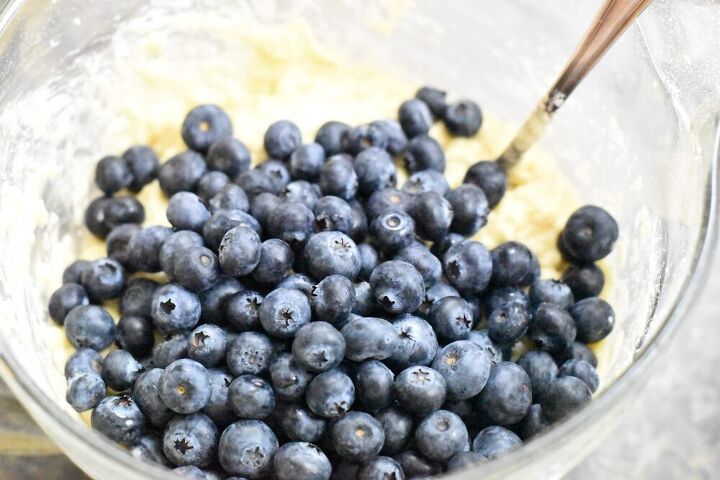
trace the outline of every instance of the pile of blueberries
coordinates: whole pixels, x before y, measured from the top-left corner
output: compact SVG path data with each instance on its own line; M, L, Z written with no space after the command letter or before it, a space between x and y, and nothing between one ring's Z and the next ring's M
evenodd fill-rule
M441 121L454 136L474 136L483 122L480 109L472 100L448 104L443 91L425 86L399 107L399 120L381 120L354 127L334 121L322 125L312 143L303 144L298 126L284 119L269 126L263 141L268 158L250 169L250 152L233 136L230 117L215 105L198 105L185 118L181 134L189 149L160 164L150 147L136 146L98 162L95 180L104 195L90 203L84 218L89 231L107 242L107 259L74 262L64 271L63 286L50 297L49 311L76 350L66 363L67 400L77 412L91 410L92 427L127 448L136 457L167 466L192 478L395 480L428 477L500 457L588 402L599 384L595 357L586 344L602 340L613 328L614 312L599 296L604 284L603 272L593 263L609 254L619 232L615 220L601 208L586 205L570 216L557 244L569 265L561 281L540 279L538 259L524 244L510 241L491 250L469 238L485 225L489 213L506 192L506 173L495 161L481 161L470 168L463 184L452 190L443 175L446 161L442 147L427 133L435 121ZM143 225L144 207L132 194L156 179L169 199L167 217L172 227ZM102 303L118 298L121 316L117 325ZM410 178L398 190L395 160L403 162ZM147 273L164 272L168 283L148 279ZM104 359L99 353L117 345Z

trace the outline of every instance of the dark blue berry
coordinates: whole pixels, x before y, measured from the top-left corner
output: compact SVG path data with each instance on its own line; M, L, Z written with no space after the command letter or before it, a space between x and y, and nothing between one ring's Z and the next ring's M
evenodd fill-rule
M318 182L321 190L324 195L333 195L348 200L352 199L357 191L359 185L358 178L353 165L353 161L352 157L346 154L338 154L330 157L320 170Z
M400 479L405 479L401 465L395 460L389 457L383 456L379 456L375 458L362 463L357 473L356 480L371 480Z
M112 440L122 443L127 444L131 443L139 437L143 432L146 422L146 418L140 410L135 402L128 396L123 395L119 396L109 396L100 401L93 411L91 417L91 424L93 428Z
M466 240L465 236L456 233L450 232L445 236L437 240L432 244L431 251L433 254L442 259L447 251L452 247Z
M103 350L109 346L113 341L115 336L115 325L113 320L109 313L102 307L94 305L81 305L71 310L65 317L65 329L66 335L71 344L77 349L88 348L99 351Z
M217 251L224 236L231 229L238 226L245 226L254 230L258 235L262 234L261 228L259 222L249 214L241 210L217 210L212 215L203 228L203 235L206 245L213 250Z
M230 406L228 400L228 388L234 378L226 372L221 370L212 369L208 369L211 385L211 393L209 399L202 412L210 417L219 427L223 427L229 424L235 419L235 415Z
M202 246L204 242L202 236L195 232L189 231L180 231L172 234L164 241L158 255L158 262L163 272L165 272L169 279L172 281L174 277L174 273L173 268L175 255L180 252L196 246Z
M226 317L228 326L235 330L240 332L257 329L260 325L258 311L264 297L256 292L247 290L235 293L226 300L225 305Z
M165 162L161 164L158 170L158 179L162 190L166 195L170 196L180 191L190 191L194 190L197 184L207 170L207 166L204 159L199 153L192 151L186 151L172 157Z
M166 456L171 463L178 466L191 465L203 467L208 465L215 459L218 437L218 430L212 419L201 413L197 413L186 416L175 416L166 426L163 436L163 450Z
M62 286L51 295L49 302L49 312L51 317L57 324L62 325L67 314L75 307L83 305L89 305L89 298L86 291L81 285L74 283L67 283Z
M349 322L342 328L341 333L345 340L346 348L345 357L350 360L355 361L361 361L369 359L383 360L390 357L394 352L398 345L399 337L395 328L387 321L379 318L367 317L360 317Z
M471 240L465 240L448 249L443 258L444 273L451 285L458 289L461 293L476 294L482 293L490 282L494 267L490 253L482 243Z
M131 223L127 223L118 225L111 230L106 239L107 256L117 261L125 267L130 267L129 241L134 234L141 229L140 225Z
M558 374L559 377L563 377L570 376L578 378L587 384L593 394L597 389L600 383L598 374L594 367L588 361L571 359L562 364Z
M309 144L301 145L292 152L289 161L290 172L293 178L302 180L313 181L317 181L319 177L321 169L325 161L325 152L322 146L317 143L311 143Z
M445 91L429 86L423 86L416 92L415 97L418 99L423 101L428 107L435 118L438 119L443 117L447 106L446 95L447 95Z
M593 343L602 340L612 331L615 321L615 316L613 308L605 301L596 297L589 297L575 303L571 306L569 311L573 318L577 329L577 339L582 342L587 343Z
M137 192L141 190L146 185L156 178L159 165L159 161L157 155L150 147L142 145L136 145L127 149L122 155L132 175L132 181L129 186L130 189Z
M210 104L204 104L193 108L187 115L184 120L181 129L181 134L184 141L188 148L200 152L206 152L212 144L221 139L232 136L232 124L230 118L220 107Z
M574 303L572 290L565 283L555 280L536 280L531 286L529 292L529 298L532 305L536 306L545 302L555 304L562 308L567 309Z
M399 121L407 137L411 139L419 135L427 134L433 122L433 118L429 108L422 100L412 99L402 103L398 113Z
M418 425L415 434L415 444L420 453L432 460L446 462L456 454L460 452L469 450L469 437L467 429L462 420L454 413L444 410L438 410L427 417Z
M218 192L208 200L208 205L212 213L219 210L235 210L250 211L250 204L247 196L242 188L235 184L230 183L221 188L219 192Z
M408 211L415 222L416 233L423 239L431 241L436 241L441 239L446 236L452 223L454 213L451 204L441 195L434 191L430 191L417 194L412 197Z
M576 327L575 322L569 313L553 304L545 303L539 305L533 315L528 333L529 337L534 341L539 348L552 354L559 353L570 347L575 340L576 336Z
M412 195L433 191L444 197L450 190L448 182L443 173L436 170L423 170L413 173L403 185L402 191Z
M273 182L275 186L275 190L279 192L286 188L286 186L290 183L292 179L290 171L286 165L286 163L280 160L273 159L269 159L258 164L255 168L266 173Z
M409 205L410 197L406 193L396 189L397 188L387 188L374 192L369 198L366 205L366 210L369 218L374 219L387 210L392 210L407 211Z
M132 444L128 450L128 452L132 457L148 463L154 463L169 467L169 463L163 451L161 440L153 434L146 434L141 436Z
M592 392L586 383L582 380L573 376L566 376L555 379L549 386L546 394L541 400L542 413L546 418L552 422L560 420L564 418L580 408L590 401L592 396Z
M228 340L228 335L222 328L212 324L206 324L198 327L192 331L188 339L188 357L208 368L216 366L225 358Z
M276 195L268 192L263 192L253 198L250 208L250 212L259 222L263 229L267 229L269 225L269 219L274 210L283 203L282 199Z
M116 156L108 156L101 159L97 164L95 174L95 182L99 189L109 196L120 190L129 186L132 182L132 174L125 160Z
M508 303L493 310L488 317L488 329L490 338L498 345L508 345L512 344L521 338L527 331L530 320L530 315L527 310L520 303Z
M324 196L318 200L313 210L315 218L315 225L318 231L339 231L346 234L351 234L353 223L353 211L346 201L338 197L330 196Z
M500 457L521 446L523 441L513 432L500 426L492 426L484 429L477 435L473 441L472 447L473 451L481 454L490 460Z
M299 329L292 343L292 354L296 364L304 369L314 372L323 372L336 367L343 359L346 347L344 338L338 330L330 324L323 321L314 321Z
M358 366L354 376L354 382L356 389L356 404L364 410L371 412L376 412L391 405L394 400L393 388L394 384L394 375L391 370L378 360L365 360Z
M461 100L448 106L444 113L443 119L448 130L455 136L468 137L474 136L479 130L482 124L483 117L479 106L474 102L470 100Z
M312 279L306 275L299 273L293 273L282 279L276 286L276 288L290 288L299 290L307 296L310 296L315 285Z
M544 432L550 425L547 419L545 419L542 413L542 409L540 404L533 404L528 411L528 413L518 426L517 429L520 436L526 441Z
M315 228L314 220L315 220L312 210L303 204L286 202L278 206L269 217L268 222L268 233L272 236L280 239L284 241L294 249L302 247L313 232Z
M259 309L259 320L264 329L269 335L279 338L292 338L299 329L310 321L311 313L311 308L307 297L300 290L282 288L274 290L265 297Z
M453 210L453 217L451 228L454 232L469 236L474 234L484 226L487 222L487 217L489 213L489 207L487 199L483 191L473 184L462 184L447 194L446 197L450 204Z
M226 187L226 186L231 184L231 179L224 173L217 171L209 171L203 175L196 186L196 192L198 197L205 203L206 203Z
M593 351L588 346L581 342L576 341L566 350L555 355L555 359L560 363L564 363L566 361L571 359L580 360L584 360L594 367L597 367L597 359Z
M281 429L290 440L295 441L315 442L321 439L326 430L326 420L320 417L315 416L305 408L297 404L288 404L280 408L279 423Z
M330 438L337 454L344 459L356 462L361 462L374 458L380 451L384 442L384 432L381 424L370 415L362 412L350 412L335 422L332 426L330 432Z
M407 450L395 456L395 458L401 465L405 474L406 478L413 479L418 479L429 478L434 475L442 473L443 467L441 463L430 460L413 450Z
M280 193L277 189L276 183L267 172L259 169L253 169L242 173L235 179L235 183L246 193L247 197L251 200L260 193L266 192L276 194Z
M354 167L358 178L360 194L367 196L378 190L389 187L395 187L397 179L396 174L396 169L392 159L386 151L377 147L371 147L364 150L357 155L354 160Z
M404 369L414 365L418 365L422 366L429 365L435 357L438 347L438 342L434 331L428 322L420 318L410 315L403 315L392 322L398 334L399 340L396 348L389 360L391 364L399 369Z
M244 286L234 278L228 277L221 277L217 283L212 287L200 293L199 296L201 304L201 322L206 323L211 323L219 325L223 325L227 322L226 315L226 302L232 295L245 290Z
M479 413L490 422L497 425L511 425L520 421L526 414L532 402L532 393L530 385L530 379L524 369L513 362L502 362L493 366L486 384L484 388L476 398Z
M369 283L365 281L361 281L354 285L355 295L355 303L352 310L352 314L362 316L372 316L382 311L380 306L375 298Z
M83 271L88 268L91 262L86 260L76 260L65 268L63 272L62 279L62 283L65 284L72 283L81 284L81 279Z
M120 263L115 260L109 258L105 258L94 261L83 271L81 279L82 285L90 298L96 301L99 301L118 297L122 292L126 280L124 269Z
M273 387L277 395L284 400L295 400L303 397L308 384L312 378L312 374L297 364L290 353L282 353L275 358L270 366L270 376Z
M445 401L447 390L446 382L443 376L434 369L423 366L412 366L402 371L395 379L394 391L396 399L403 409L417 416L422 417L440 408Z
M370 148L383 149L387 148L389 141L388 134L384 128L375 124L364 124L349 129L342 138L342 146L344 151L353 155L356 155L365 150Z
M356 199L348 203L353 210L353 224L350 236L354 241L361 242L364 240L368 230L368 220L361 203Z
M137 231L130 239L128 246L128 260L131 267L136 271L149 272L156 272L160 271L160 251L164 242L173 232L171 229L163 226L151 226Z
M501 348L495 345L490 338L487 330L473 330L464 338L474 343L479 347L487 352L490 357L492 364L497 364L503 360L503 354Z
M431 366L445 378L447 387L447 398L451 400L464 400L475 396L483 390L490 374L491 368L491 358L485 350L468 340L461 340L450 343L439 351Z
M494 286L523 286L523 280L527 278L533 267L533 256L530 250L521 242L510 241L500 244L491 251L493 265L492 280Z
M243 143L236 139L227 136L216 140L210 147L206 158L209 169L215 171L219 171L225 174L232 179L245 172L249 169L251 161L251 156L249 151Z
M389 153L393 155L397 155L405 149L408 140L399 122L394 120L384 119L382 120L378 120L371 122L371 126L382 130L387 138L387 143L386 148Z
M130 223L141 224L145 218L144 206L133 196L127 195L117 196L109 198L102 212L104 229L108 232L119 225Z
M279 120L270 125L264 136L264 148L270 157L285 160L301 145L301 133L298 127L293 122L286 120Z
M439 281L442 274L442 265L439 259L432 254L427 247L418 243L414 243L402 249L395 257L395 260L403 261L413 265L422 277L426 287L430 287Z
M280 197L287 203L297 204L298 203L303 204L311 210L314 208L321 195L319 187L315 184L302 180L295 180L287 185L284 190L280 193Z
M355 290L352 282L345 277L338 275L332 275L325 278L313 288L310 297L311 305L316 319L325 321L337 326L344 325L355 303Z
M211 215L204 203L196 194L189 192L178 192L172 196L168 204L167 211L167 218L171 225L177 230L189 230L200 231Z
M360 255L356 244L346 235L340 232L321 232L311 236L304 249L304 258L307 265L307 273L318 279L322 279L330 275L342 275L352 280L356 277L360 270Z
M380 262L379 255L376 249L371 245L367 243L361 243L357 246L359 251L361 262L361 269L359 273L359 277L365 280L369 280L371 274Z
M117 325L117 343L119 347L126 350L137 358L143 358L150 354L154 345L153 326L149 310L151 299L149 296L147 316L141 316L136 313L123 314Z
M332 467L330 461L321 449L312 444L304 442L291 442L284 445L275 453L273 461L273 468L274 476L279 480L329 480L332 471Z
M161 398L168 408L178 413L187 414L200 411L208 402L211 390L210 379L207 369L197 362L189 359L181 359L175 361L166 367L159 380L158 389Z
M370 278L370 282L376 299L387 312L396 315L415 312L423 300L425 292L423 279L419 272L411 264L400 261L389 261L381 264L374 270Z
M375 417L382 425L385 435L385 441L382 449L382 453L387 454L395 454L401 452L409 443L412 437L414 430L414 422L411 416L397 406L391 406L378 413Z
M321 145L327 156L331 156L341 153L343 149L343 137L350 128L350 126L342 122L334 121L328 121L319 128L315 136L315 142Z
M187 342L188 334L184 332L172 335L168 335L154 346L152 352L152 366L159 368L164 368L176 360L187 356Z
M88 348L80 348L71 355L66 362L64 369L65 378L68 380L77 375L82 374L90 374L100 376L102 369L103 358L96 350Z
M153 295L151 314L156 328L165 333L175 333L189 330L195 327L199 320L201 311L201 305L197 295L176 284L166 284L156 289Z
M532 398L537 401L544 397L550 384L558 376L558 368L553 358L546 352L536 350L527 352L520 357L517 362L526 372L529 378L532 389Z
M494 161L480 161L473 165L467 172L463 182L473 184L482 189L486 196L488 203L490 209L494 208L500 201L504 195L507 187L507 174L500 164Z
M261 240L259 235L251 228L244 226L237 226L225 233L219 247L219 261L221 269L226 275L235 276L243 276L247 275L254 270L260 261L261 251Z
M472 329L474 322L472 309L468 302L461 298L453 296L449 296L440 299L433 303L429 315L429 321L439 336L450 341L464 339Z
M419 314L425 317L429 316L432 306L440 299L451 296L459 297L460 295L458 291L453 287L443 282L439 282L426 289L425 296L421 305L418 310Z
M315 414L325 418L337 418L347 414L355 401L355 388L351 379L339 369L336 368L331 370L321 373L312 379L308 385L305 395L305 399L310 410Z
M240 420L230 425L221 436L218 449L219 462L225 471L230 474L256 479L263 477L271 471L273 457L279 446L277 439L271 429L264 422L257 420Z
M564 257L569 261L580 264L592 263L605 257L610 253L619 234L617 221L606 211L598 206L589 205L580 208L571 215L560 235L559 244Z
M385 210L373 220L370 226L370 230L376 241L379 248L387 254L391 255L412 244L415 238L415 225L413 219L406 213L400 210Z
M286 242L278 239L267 239L261 245L261 251L260 260L258 264L251 274L251 278L262 285L272 285L276 284L285 277L292 266L294 257L292 251Z
M530 308L529 300L524 291L517 287L500 287L490 291L485 298L487 316L494 310L508 304L517 303L526 309Z
M109 353L103 361L102 377L106 385L113 390L120 392L131 388L143 369L143 368L130 353L124 350L116 350Z
M99 375L92 373L81 373L72 377L68 381L66 396L66 400L75 411L80 412L84 412L97 406L100 401L106 396L106 386L103 380Z
M404 162L408 172L413 173L428 170L433 170L444 173L446 164L445 154L442 148L438 142L428 135L422 134L409 141L403 155Z
M599 296L603 289L605 281L604 274L600 268L593 264L585 265L570 265L563 274L562 281L566 283L572 291L575 300L578 301L590 297Z
M273 346L269 338L264 334L257 332L244 332L235 337L228 347L226 358L227 367L231 374L235 376L246 374L260 375L268 371L273 357Z
M240 418L249 419L262 419L268 416L275 407L276 402L275 395L271 386L264 380L259 377L245 374L240 376L233 380L229 387L228 396L228 401L235 414Z
M84 224L93 235L100 238L105 238L111 230L112 228L106 221L106 209L111 200L110 198L104 197L99 197L90 202L84 213Z

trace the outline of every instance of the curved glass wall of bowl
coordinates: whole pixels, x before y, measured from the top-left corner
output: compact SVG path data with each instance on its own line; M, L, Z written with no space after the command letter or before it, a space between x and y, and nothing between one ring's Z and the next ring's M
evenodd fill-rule
M596 7L585 1L570 8L564 0L497 2L488 0L455 2L367 2L360 12L352 1L139 1L91 3L74 0L53 3L32 0L8 2L0 15L0 249L5 254L0 262L0 345L3 361L0 373L29 412L75 462L96 478L163 478L163 471L139 463L86 427L64 401L65 387L50 329L45 306L64 266L79 255L82 211L93 194L91 170L99 157L142 139L128 137L106 93L121 90L112 63L129 57L137 33L151 29L169 48L156 54L177 73L212 52L218 59L233 59L238 47L207 28L199 39L184 27L189 19L208 14L220 23L251 20L272 26L301 16L320 39L346 55L425 83L435 84L477 100L485 110L517 125L568 57ZM616 286L609 296L619 318L612 348L601 369L604 389L587 409L518 452L459 477L545 478L560 475L581 459L617 419L637 387L646 380L656 344L667 339L667 321L678 322L697 286L696 267L709 237L710 207L715 200L713 135L718 98L709 81L718 65L672 53L696 50L708 40L690 37L673 16L681 9L679 0L652 4L639 26L633 26L569 99L538 148L552 151L584 202L602 204L617 217L623 233L612 259ZM713 2L682 2L682 19L712 17ZM171 92L153 101L172 106Z

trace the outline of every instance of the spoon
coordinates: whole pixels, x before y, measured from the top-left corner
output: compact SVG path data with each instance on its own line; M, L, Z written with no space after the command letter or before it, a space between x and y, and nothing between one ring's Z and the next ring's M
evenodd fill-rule
M506 170L518 164L522 157L542 135L556 112L565 102L567 98L577 86L633 21L653 0L604 0L603 4L594 18L585 35L555 82L548 92L541 100L510 143L496 161Z

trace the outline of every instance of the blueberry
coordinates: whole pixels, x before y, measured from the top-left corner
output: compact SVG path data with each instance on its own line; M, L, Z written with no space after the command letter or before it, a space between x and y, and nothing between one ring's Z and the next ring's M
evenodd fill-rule
M97 237L101 238L105 238L110 231L112 227L106 223L106 209L111 200L106 197L99 197L90 202L84 213L84 223L90 232Z
M130 389L142 371L143 368L130 353L124 350L115 350L107 355L103 363L102 378L108 387L119 392Z
M100 376L102 369L103 357L96 351L89 348L80 348L69 357L65 365L64 372L65 378L68 380L77 375L84 374L90 374Z
M435 192L444 197L450 190L448 182L443 173L436 170L422 170L411 174L403 186L402 191L412 195L416 195L425 192Z
M465 236L456 233L450 232L445 236L437 240L432 244L431 251L433 254L442 259L447 251L452 247L466 240Z
M251 161L251 156L249 151L245 145L238 140L228 136L216 140L210 147L207 154L207 164L210 170L222 172L232 179L245 172L248 171Z
M500 201L504 195L507 187L507 175L504 169L495 161L480 161L473 165L467 172L463 181L465 183L473 184L482 189L486 196L488 203L490 209L494 208Z
M218 365L225 357L227 347L228 339L227 333L221 328L215 325L209 324L197 327L190 335L188 339L188 357L209 368Z
M416 92L415 97L418 99L423 101L428 107L435 119L444 118L445 110L447 109L446 92L442 90L429 86L423 86Z
M350 128L350 126L342 122L334 121L328 121L319 128L315 136L315 142L322 146L326 155L329 156L335 155L341 153L343 149L342 141L345 134Z
M164 370L159 368L155 368L146 371L138 376L133 387L133 398L140 409L151 423L156 426L164 425L172 417L173 413L165 404L159 394L159 382Z
M264 192L255 196L252 201L250 208L250 212L259 222L263 229L267 229L269 225L269 219L274 210L283 203L282 199L276 195L268 192Z
M246 193L236 184L231 183L222 187L217 193L207 200L210 211L213 213L218 210L241 210L246 212L250 210L250 204Z
M157 155L150 147L142 145L136 145L127 149L122 155L132 175L132 180L128 188L134 191L139 191L146 185L156 178L159 165L159 161Z
M526 414L532 402L532 392L530 386L530 379L524 369L513 362L502 362L493 366L486 384L484 388L476 398L479 413L490 422L497 425L511 425L520 421Z
M352 281L360 271L360 255L356 244L346 235L340 232L321 232L311 236L304 248L304 257L307 264L307 273L319 280L331 275L343 275Z
M160 368L164 368L176 360L186 357L187 353L187 344L188 334L184 332L172 335L168 335L154 346L152 353L152 366Z
M230 230L238 226L245 226L250 228L255 231L258 235L262 234L261 228L259 222L249 214L241 210L217 210L212 215L203 228L203 237L208 247L215 251L217 251L225 234Z
M562 281L566 283L572 291L575 300L580 300L590 297L599 296L603 289L605 281L604 274L601 269L594 264L587 264L585 265L570 265L563 274Z
M93 411L91 417L91 424L93 428L112 440L122 443L127 444L131 443L141 435L145 427L146 421L145 417L136 404L129 396L122 395L120 396L109 396L100 401Z
M526 309L530 308L529 300L524 291L517 287L500 287L492 290L488 293L485 299L486 305L486 310L488 315L496 309L508 304L517 303Z
M411 139L420 135L427 134L433 122L432 115L428 106L422 100L412 99L402 103L399 109L398 115L401 126L407 137Z
M577 329L577 339L582 342L587 343L593 343L603 339L613 330L615 319L614 309L605 301L596 297L588 297L577 302L571 306L569 311L573 318Z
M258 164L255 168L266 173L273 182L275 190L279 192L286 188L286 186L290 183L292 179L290 171L286 165L286 163L280 160L272 159L268 159Z
M291 442L282 446L276 453L273 461L275 477L279 480L329 480L332 471L332 467L330 461L320 449L312 444L304 442Z
M376 360L366 360L359 365L355 373L354 379L354 383L356 387L356 402L363 409L370 412L376 412L391 405L394 399L393 391L394 379L394 375L390 369L381 362Z
M453 217L451 228L453 231L464 235L473 235L487 223L487 217L489 213L489 205L486 197L483 191L473 184L462 184L447 194L446 197L450 204L453 210Z
M294 249L302 248L314 231L315 227L313 211L305 205L301 203L294 203L286 202L278 206L271 214L268 220L268 232L272 237L281 239Z
M387 321L379 318L367 317L360 317L349 322L342 328L341 332L345 340L346 347L345 356L348 359L354 361L363 361L369 359L383 360L389 358L394 352L397 347L399 340L399 336L395 328Z
M412 244L415 238L415 225L412 217L403 211L397 210L385 210L371 222L370 230L376 241L379 248L386 254L394 254L406 247Z
M575 341L567 350L557 353L555 358L559 363L563 363L568 360L572 359L579 360L584 360L594 367L597 367L597 359L592 350L583 343Z
M351 230L350 237L357 242L361 242L364 240L368 230L368 220L361 203L356 199L348 203L353 210L353 225Z
M407 450L395 456L395 458L401 465L407 479L423 479L432 477L434 475L442 473L443 469L442 464L435 462L424 457L414 450Z
M470 100L461 100L448 106L444 113L443 120L448 130L455 136L468 137L474 136L479 130L482 124L483 117L479 106L474 102Z
M132 174L125 160L116 156L108 156L101 159L97 164L95 174L95 182L99 189L109 196L122 189L131 185L133 179Z
M564 257L569 261L580 264L590 263L602 259L610 253L619 234L617 221L606 211L598 206L589 205L580 208L571 215L560 235L559 244Z
M396 399L403 409L415 415L422 417L440 408L445 401L447 390L447 385L443 376L434 369L423 366L412 366L402 371L395 379L394 391Z
M242 276L247 275L254 270L260 261L261 251L262 249L260 236L251 228L244 226L237 226L225 233L219 247L219 262L223 272L227 275L234 276Z
M410 140L403 154L403 158L408 172L413 173L428 170L435 170L439 172L444 172L446 164L445 154L442 148L438 142L428 135L422 134Z
M447 387L447 398L451 400L464 400L475 396L483 390L490 374L491 368L491 357L485 350L470 341L462 340L450 343L439 352L431 366L445 378Z
M490 460L500 457L521 446L523 441L513 432L500 426L491 426L480 431L473 441L472 448L473 451L481 454Z
M318 182L321 190L324 195L331 195L339 197L345 200L349 200L354 197L359 185L357 174L354 169L352 157L346 154L338 154L329 157L320 170Z
M494 286L522 286L523 279L526 279L532 268L532 260L533 256L531 252L524 244L514 241L510 241L499 245L491 251L493 266L493 270L492 281Z
M295 363L300 367L313 372L323 372L336 367L342 361L345 351L345 340L338 330L328 323L321 321L315 321L304 326L298 331L292 344L292 353Z
M99 306L93 305L81 305L71 310L65 318L65 329L66 335L71 344L77 349L86 348L91 348L98 351L104 350L113 342L115 334L115 325L113 319L105 309Z
M308 385L305 396L306 401L308 406L313 413L322 417L331 419L341 417L347 413L353 405L355 398L355 388L351 379L344 373L337 368L321 373L312 379Z
M369 218L374 219L387 210L392 210L407 211L410 199L409 195L395 188L386 188L374 192L367 201L366 208Z
M251 274L251 278L257 282L264 285L271 285L276 284L285 277L292 265L293 261L293 255L292 251L286 242L278 239L267 239L261 245L261 251L260 260L258 264Z
M174 274L174 281L191 291L198 293L206 290L216 285L221 277L219 262L218 258L212 250L204 247L190 247L189 249L179 252L175 255L174 262L172 269Z
M346 234L351 233L353 224L353 213L352 209L347 202L338 197L330 196L324 196L319 199L313 210L315 221L315 225L318 231L339 231Z
M375 480L396 479L400 480L405 478L401 465L395 460L389 457L383 456L379 456L370 460L363 462L360 467L355 478L358 480Z
M204 242L202 236L195 232L189 231L180 231L172 234L164 241L158 255L158 262L163 272L165 272L169 279L172 281L174 277L173 265L175 255L180 252L196 246L202 246Z
M389 153L393 155L397 155L405 149L408 140L399 122L394 120L384 119L382 120L378 120L371 122L370 126L378 129L384 132L387 139L387 143L386 148Z
M517 363L525 370L528 375L532 389L532 399L539 400L544 397L550 384L558 376L558 369L556 364L552 357L547 353L542 351L529 351L524 354L518 359Z
M82 285L90 298L96 301L104 300L118 297L122 292L126 279L124 270L121 264L115 260L108 258L93 261L83 272L81 279Z
M219 140L227 137L231 137L232 133L232 124L230 118L220 107L210 104L204 104L193 108L187 115L184 120L181 129L181 134L184 141L190 149L200 152L206 152L212 144Z
M283 160L288 158L301 144L301 133L298 127L293 122L286 120L281 120L272 123L264 135L264 148L270 157Z
M156 272L160 271L160 251L163 244L169 237L173 233L171 229L163 226L151 226L137 231L130 239L128 246L128 258L130 266L136 271L149 272Z
M228 388L234 378L225 371L214 369L208 369L208 373L210 378L211 391L209 399L202 412L208 416L220 427L228 425L235 419L235 415L230 406L228 400Z
M370 278L370 282L376 299L387 312L396 315L415 312L423 300L425 292L423 279L419 272L411 264L400 261L389 261L381 264L374 270Z
M384 442L384 432L380 423L370 415L362 412L350 412L335 422L332 426L330 432L330 438L337 454L344 459L357 462L366 461L376 456L380 451Z
M165 404L172 410L178 413L187 414L200 411L208 402L211 391L210 378L207 369L196 361L188 359L181 359L175 361L166 367L160 378L158 388L160 396Z
M383 126L375 124L364 124L349 129L342 138L342 146L344 151L353 155L356 155L368 148L383 149L387 148L389 141L388 134Z
M592 392L586 383L582 380L573 376L566 376L555 379L549 386L546 394L541 400L542 413L549 421L557 421L562 419L580 408L591 400Z
M266 424L258 420L240 420L227 427L220 437L220 444L218 448L218 456L220 463L227 473L255 479L263 477L271 471L273 457L279 446L275 435Z
M439 240L446 236L452 223L454 213L451 205L446 199L436 192L430 191L414 195L410 203L409 212L415 222L416 232L420 237L426 240L435 241Z
M460 452L454 455L448 462L447 471L449 472L453 472L466 469L472 466L487 460L485 456L476 452L467 451L465 452Z
M565 283L555 280L536 280L531 286L529 292L530 301L532 305L536 306L544 302L555 304L564 309L568 308L574 303L572 290Z
M361 281L354 285L355 295L355 302L353 307L351 316L353 315L366 316L372 316L380 313L382 309L373 295L372 288L369 283L365 281Z
M326 424L326 420L315 416L306 409L296 404L288 404L282 407L279 422L281 429L290 440L297 441L314 442L320 440L325 432Z
M92 373L80 373L70 378L69 377L66 394L66 400L75 411L82 412L92 409L105 397L106 391L106 386L103 380L99 375Z
M200 179L196 187L196 191L197 195L205 204L225 187L231 184L231 179L224 173L217 171L207 171Z
M194 190L201 177L207 172L207 166L204 159L200 154L193 151L186 151L172 157L165 162L161 164L158 170L158 179L162 190L166 195L170 196L180 191L190 191Z
M474 343L483 350L487 352L493 365L502 361L503 357L502 350L491 341L487 330L473 330L467 335L465 339Z
M325 321L337 326L343 325L346 321L355 303L355 290L352 282L345 277L338 275L330 275L324 279L312 288L310 298L311 304L314 314L317 319Z
M583 360L579 360L571 359L562 364L558 374L559 377L563 377L570 376L578 378L587 384L593 394L597 389L599 385L599 377L593 365Z
M86 260L76 260L65 268L63 272L62 279L62 283L65 284L72 283L81 284L81 280L82 274L85 269L89 267L91 262Z
M312 210L320 197L321 193L319 187L315 184L302 180L296 180L291 182L290 182L280 194L280 197L287 203L299 203L303 204Z
M435 357L438 347L438 342L434 331L430 325L423 319L410 315L404 315L393 321L392 323L398 334L399 338L398 345L389 360L391 364L399 369L404 369L413 365L425 366L430 364Z
M227 321L226 314L226 303L229 298L237 293L245 290L244 286L234 278L228 277L220 277L217 283L212 287L200 293L199 296L201 304L201 322L206 323L211 323L219 325L225 325Z
M198 323L200 317L201 305L197 295L176 284L166 284L156 289L153 295L151 314L156 328L165 333L173 333L190 330Z
M268 193L279 194L276 183L267 172L259 169L253 169L242 173L235 179L235 183L245 192L247 197L251 200L261 193Z
M185 465L206 466L212 462L215 456L218 437L218 431L216 425L208 416L201 413L195 413L187 416L176 416L168 422L163 434L163 451L170 462L174 465L181 466Z
M193 465L184 465L186 466L177 467L172 470L173 474L176 475L181 476L185 478L197 480L220 480L220 478L215 472L207 471Z
M569 313L553 304L544 303L539 305L533 315L528 333L529 337L536 343L539 348L553 354L562 352L571 346L576 337L576 325Z
M129 267L129 243L131 236L141 229L139 225L131 223L117 225L111 230L106 239L107 256L117 261L125 267Z
M51 317L57 324L62 325L67 314L75 307L89 304L89 298L86 291L82 286L75 283L67 283L62 286L51 295L49 302L49 312Z
M259 309L259 319L265 331L270 335L279 338L292 338L299 329L310 321L311 309L309 302L306 296L298 290L292 289L275 289L266 296Z
M313 375L296 363L291 354L287 353L282 353L275 358L270 366L270 376L273 387L278 397L287 400L294 400L303 397L308 384Z
M423 302L418 310L418 313L425 317L429 316L432 306L440 299L451 296L458 297L460 296L459 292L453 287L443 282L439 282L426 289L425 297L424 297Z
M469 449L469 441L467 428L460 418L453 413L445 410L438 410L426 417L417 427L415 434L415 445L423 455L432 460L446 462L456 454Z
M226 300L225 305L226 317L228 325L235 330L240 332L257 329L260 325L258 311L264 297L256 292L247 290L235 293Z
M134 458L150 463L156 463L165 466L169 465L168 461L163 451L161 441L158 437L153 434L146 434L139 437L131 446L127 452Z
M354 160L354 167L358 178L360 194L367 196L378 190L389 187L394 187L397 179L396 174L396 169L392 159L386 151L377 147L369 147L358 154Z
M544 417L542 413L542 409L540 404L533 404L525 417L518 426L518 430L521 437L526 441L544 432L550 426L548 421Z
M130 223L141 224L145 218L145 213L144 208L140 202L133 196L126 195L122 196L116 196L109 199L102 212L104 229L108 232L119 225Z
M325 161L325 152L322 146L317 143L312 143L299 146L290 154L289 165L291 175L296 179L311 181L316 181L319 177L320 171Z
M382 453L387 454L396 454L403 450L411 441L414 430L414 423L412 417L397 406L391 406L378 413L375 417L382 425L385 436L385 441L382 449Z
M226 356L226 361L228 369L235 377L247 373L257 375L267 372L271 364L273 353L273 347L269 338L264 334L257 332L243 332L236 337L229 345Z
M490 253L481 243L471 240L465 240L448 249L443 258L444 273L450 284L462 293L475 294L482 293L490 282L494 267Z
M464 338L471 332L473 325L473 313L470 304L462 298L453 296L448 296L438 300L431 306L429 317L429 321L439 336L450 341L459 340Z
M493 310L490 314L488 320L489 337L498 345L511 345L525 335L530 321L530 315L527 310L519 303L508 303Z
M231 382L229 387L228 396L228 401L235 414L240 418L249 419L262 419L268 416L275 407L276 402L275 395L271 386L265 380L253 375L241 375Z
M364 280L369 280L371 273L380 262L379 255L376 249L371 245L367 243L361 243L357 246L359 251L361 262L361 269L359 273L359 277Z

